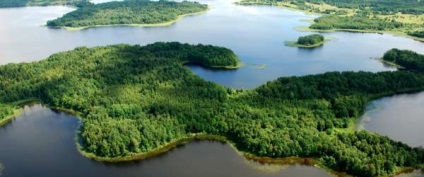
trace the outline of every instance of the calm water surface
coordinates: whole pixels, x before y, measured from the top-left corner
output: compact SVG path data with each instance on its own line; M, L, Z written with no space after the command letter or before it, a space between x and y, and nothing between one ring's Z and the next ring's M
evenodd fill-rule
M200 2L210 4L211 10L203 14L185 18L171 26L161 27L111 27L95 28L78 31L69 31L62 29L50 29L42 26L47 20L56 18L75 9L67 7L35 7L0 9L0 64L24 62L39 60L59 51L70 50L78 46L95 46L121 43L138 44L144 45L158 41L178 41L196 44L200 43L217 45L227 47L235 51L246 66L234 71L213 71L194 66L190 67L195 73L204 78L227 86L239 88L251 88L282 76L313 74L329 71L356 71L360 70L373 71L394 70L371 58L381 57L387 49L394 48L409 49L424 53L424 44L410 39L388 35L336 32L338 33L324 33L325 36L338 38L317 49L302 49L284 46L284 41L295 40L300 36L310 34L306 32L298 32L292 29L298 26L308 26L304 19L312 19L316 16L306 15L301 12L287 10L274 7L267 7L263 6L253 7L238 6L227 0L200 0Z
M384 98L371 102L367 108L365 113L362 117L358 126L358 129L365 129L371 132L376 132L382 135L386 135L395 140L403 142L414 147L424 146L424 92L420 92L422 93L397 95Z
M43 26L47 20L56 18L75 9L68 7L33 7L0 9L0 64L37 61L54 53L72 49L78 46L90 46L107 45L120 43L139 44L143 45L159 41L177 41L195 44L200 43L223 46L234 50L244 63L244 67L234 71L214 71L191 65L190 69L201 77L230 87L241 88L252 88L271 80L284 76L314 74L329 71L355 71L362 70L375 72L395 69L386 66L374 59L382 56L390 48L410 49L424 54L424 44L410 39L390 35L336 32L337 33L324 33L325 36L337 38L321 47L313 49L301 49L284 46L284 41L295 40L300 36L310 34L293 30L296 26L308 26L304 20L315 18L304 13L271 7L249 7L237 6L226 0L201 0L200 2L210 4L213 9L201 15L188 17L170 26L145 28L135 27L113 27L95 28L78 31L69 31L61 29L50 29ZM93 161L81 156L76 150L74 139L78 124L78 119L62 113L57 113L38 105L31 107L27 107L25 113L9 125L0 129L0 160L5 166L4 176L9 177L31 176L50 177L62 176L66 177L82 176L86 177L97 176L134 176L153 177L170 176L175 177L206 176L312 176L317 177L330 176L325 171L316 168L298 165L286 167L254 164L237 155L232 148L227 145L215 142L195 142L174 150L162 156L138 162L119 164L107 164ZM423 146L424 123L423 119L424 93L385 98L372 102L368 108L360 124L367 130L385 135L413 146ZM108 0L94 0L95 4ZM420 172L412 176L423 176Z
M313 167L297 165L291 166L263 165L246 160L235 152L229 145L216 142L204 141L191 143L173 150L161 156L137 162L114 164L108 164L94 161L80 155L76 148L74 140L78 124L78 119L72 116L52 111L39 105L24 108L25 113L6 126L0 129L0 161L4 164L5 168L3 175L7 177L101 177L197 177L257 177L261 176L268 177L293 177L297 176L308 177L331 177L326 171Z

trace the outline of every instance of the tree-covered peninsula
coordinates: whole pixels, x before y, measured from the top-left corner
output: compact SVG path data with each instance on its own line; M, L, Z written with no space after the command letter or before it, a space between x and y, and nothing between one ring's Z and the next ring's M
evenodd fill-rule
M57 19L53 20L47 22L47 26L54 27L80 28L84 28L100 26L119 25L152 26L157 25L166 25L171 24L183 16L199 13L207 10L208 6L195 2L177 2L161 0L162 1L132 0L126 0L128 1L116 2L109 2L84 6Z
M309 30L321 31L340 30L347 31L370 32L388 32L407 35L413 31L419 30L423 28L424 14L424 1L410 0L359 0L355 1L349 0L289 0L285 1L279 0L243 0L237 4L250 5L272 5L293 8L316 13L322 13L324 15L315 19L313 24L309 28ZM416 40L424 41L424 37L413 35Z
M213 67L236 67L240 61L232 51L224 48L206 45L189 45L174 43L156 43L145 46L116 45L92 48L80 47L72 51L57 53L40 62L0 65L0 104L8 107L17 108L14 103L24 100L38 100L51 107L72 112L83 119L78 136L78 145L84 155L98 160L115 161L143 158L162 152L178 143L201 137L227 139L239 150L258 157L308 157L316 159L320 165L338 171L343 171L356 176L382 176L395 173L406 167L419 168L424 162L424 151L419 148L412 148L400 142L393 141L387 137L362 131L356 133L353 128L355 121L369 101L382 96L413 91L424 90L424 74L411 70L373 73L369 72L331 72L322 74L296 77L283 77L252 90L238 90L224 87L204 80L192 73L184 64L195 63ZM401 55L416 55L407 51L400 51Z
M324 44L325 40L324 36L320 34L312 34L310 35L304 36L300 36L297 41L288 41L287 40L286 45L295 47L308 48L312 48L320 46Z
M20 7L29 6L42 6L61 5L67 5L79 7L90 4L89 0L0 0L0 8Z

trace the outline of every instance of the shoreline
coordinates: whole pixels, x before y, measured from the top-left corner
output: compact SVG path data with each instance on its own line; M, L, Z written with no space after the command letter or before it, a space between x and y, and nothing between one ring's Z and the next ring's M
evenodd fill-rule
M0 121L0 128L4 126L5 126L11 122L16 118L18 117L25 111L24 108L26 105L30 105L30 104L39 102L41 101L35 98L30 98L28 99L21 100L11 103L11 104L17 108L14 109L14 113L8 116L7 116L1 120Z
M310 166L322 169L332 175L340 177L353 177L345 172L336 171L327 167L320 163L318 159L311 157L296 157L298 156L276 158L268 157L261 157L248 152L240 151L233 142L224 136L216 135L212 135L204 133L195 133L189 134L185 137L178 139L172 141L154 149L148 152L138 153L132 153L125 156L117 157L103 157L95 155L94 153L86 152L80 142L80 135L79 137L80 126L78 126L75 138L75 144L79 153L83 156L87 158L101 162L112 163L135 161L156 157L162 155L179 146L196 141L216 141L228 144L236 153L245 158L245 160L250 160L264 164L291 165L297 164ZM80 112L69 109L57 107L53 107L47 104L43 104L41 100L34 98L14 102L21 106L25 106L34 103L38 103L44 105L50 109L70 114L82 121L81 114ZM391 176L395 176L400 174L409 173L415 170L419 170L421 168L407 167L397 167L398 169ZM356 131L354 123L351 123L347 128L335 129L335 131L341 131L352 132ZM386 93L369 98L369 102L384 97L399 94L399 93L386 94ZM414 88L402 91L402 93L412 93L424 90L424 88ZM22 107L15 115L17 115L10 120L12 120L24 112ZM360 117L351 120L353 122L357 121ZM0 126L1 127L10 122Z
M144 160L148 158L153 158L164 154L180 146L197 141L217 141L229 145L234 151L237 154L244 157L244 159L260 163L261 164L289 165L296 165L296 164L309 166L321 169L327 172L332 175L340 177L353 177L343 172L338 172L328 168L322 165L317 159L306 157L286 157L280 158L264 157L256 156L256 155L238 150L233 142L227 139L226 137L218 135L211 135L203 133L197 134L191 134L184 138L177 140L171 142L155 149L150 152L147 152L135 154L131 154L126 156L109 158L111 157L100 157L92 153L84 151L80 143L77 142L77 148L81 155L87 158L98 161L102 162L111 163L115 163L133 161Z
M119 157L102 157L86 151L80 142L79 129L80 131L80 124L77 129L77 133L74 140L78 151L81 155L87 158L100 162L111 163L115 163L137 161L143 160L156 157L165 154L178 147L196 141L217 141L229 145L234 151L237 154L244 157L245 160L249 160L257 162L261 164L291 165L299 164L318 168L338 177L353 177L343 172L338 172L326 167L320 163L317 159L309 157L294 157L296 156L288 157L275 158L269 157L263 157L257 156L251 153L241 151L236 147L234 143L224 136L216 135L211 135L204 133L197 133L189 134L185 137L178 139L172 141L154 149L148 152L138 153L132 153L128 155ZM39 99L28 99L21 102L32 103L38 103L44 105L50 109L72 115L80 121L82 121L81 114L80 112L69 109L57 107L53 107L47 104L42 103ZM18 113L16 117L23 113L25 109L21 109L22 111ZM6 125L10 122L8 122L3 125ZM2 126L0 124L0 129Z
M165 22L152 24L120 24L100 25L85 26L77 27L57 26L51 26L43 25L46 27L54 29L64 29L70 31L76 31L93 28L112 27L159 27L168 26L172 25L186 17L199 15L207 12L211 9L210 8L209 6L207 9L202 11L186 14L181 15L177 16L177 18L173 20Z
M291 47L305 48L310 49L322 46L324 45L325 41L320 42L312 45L306 45L298 44L297 42L293 41L285 41L285 45Z
M244 64L244 63L239 60L238 60L237 64L234 66L207 66L201 63L192 62L188 61L185 61L181 64L186 65L192 65L201 66L201 67L213 70L234 70L239 68L245 65Z
M4 126L5 126L11 122L25 111L24 110L23 108L17 108L19 109L15 109L13 114L8 116L7 116L1 120L0 121L0 128Z

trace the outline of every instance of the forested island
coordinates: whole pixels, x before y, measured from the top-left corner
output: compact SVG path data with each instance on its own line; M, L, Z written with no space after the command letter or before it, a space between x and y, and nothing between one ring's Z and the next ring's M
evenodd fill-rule
M272 5L298 9L310 12L326 14L315 19L313 24L308 28L317 31L327 31L336 30L364 32L387 32L413 36L414 39L424 41L423 36L412 35L414 30L422 29L424 18L424 1L410 0L360 0L356 1L346 0L301 0L303 1L293 0L284 1L276 0L243 0L237 4L248 5Z
M354 122L361 114L369 101L387 95L424 90L424 75L421 69L409 70L409 66L401 61L411 61L422 66L421 55L410 51L389 51L383 58L404 66L407 70L391 72L330 72L322 74L297 77L283 77L252 90L231 89L203 80L191 72L184 64L193 63L214 67L232 68L238 66L240 61L230 49L206 45L193 45L173 43L156 43L145 46L117 45L91 48L79 47L71 51L55 54L40 62L0 65L0 102L4 110L19 109L18 103L34 99L53 108L75 114L84 120L79 132L77 142L79 149L85 156L102 161L121 161L145 158L166 151L178 144L198 138L203 139L218 139L230 142L239 150L250 156L279 158L284 157L305 157L314 158L323 167L357 176L382 176L401 171L407 167L420 168L424 161L424 150L420 148L412 148L400 142L393 141L387 137L362 131L358 132L354 131ZM1 114L3 120L12 114Z
M303 36L299 37L297 41L296 42L292 41L290 41L286 42L286 45L291 46L305 48L312 48L320 46L324 44L325 40L324 36L319 34L313 34L311 35Z
M116 2L110 2L98 4L95 4L84 6L57 19L46 22L48 27L65 27L69 29L82 29L92 27L118 25L149 26L170 25L180 18L184 16L196 14L207 10L209 6L194 2L189 2L185 1L181 2L165 1L164 0L158 1L136 0L126 0L128 1Z
M27 6L43 6L62 5L67 5L79 7L89 4L92 4L88 1L90 0L0 0L0 8L22 7Z

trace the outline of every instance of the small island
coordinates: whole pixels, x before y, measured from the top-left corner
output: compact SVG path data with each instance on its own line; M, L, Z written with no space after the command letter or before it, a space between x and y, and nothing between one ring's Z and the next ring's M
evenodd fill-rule
M0 8L9 8L16 7L35 6L45 6L62 5L66 5L70 6L81 7L90 4L89 0L0 0Z
M111 2L96 4L92 4L84 6L57 19L48 21L46 26L53 27L63 27L67 29L74 30L83 29L92 27L111 26L121 25L126 26L163 26L172 24L184 16L193 15L206 11L209 6L195 2L189 2L185 1L181 2L163 1L165 0L158 1L130 0L132 1Z
M287 41L286 44L288 46L304 48L312 48L320 46L324 44L326 40L325 39L323 35L319 34L313 34L311 35L303 36L299 37L297 41L296 42L292 41Z

